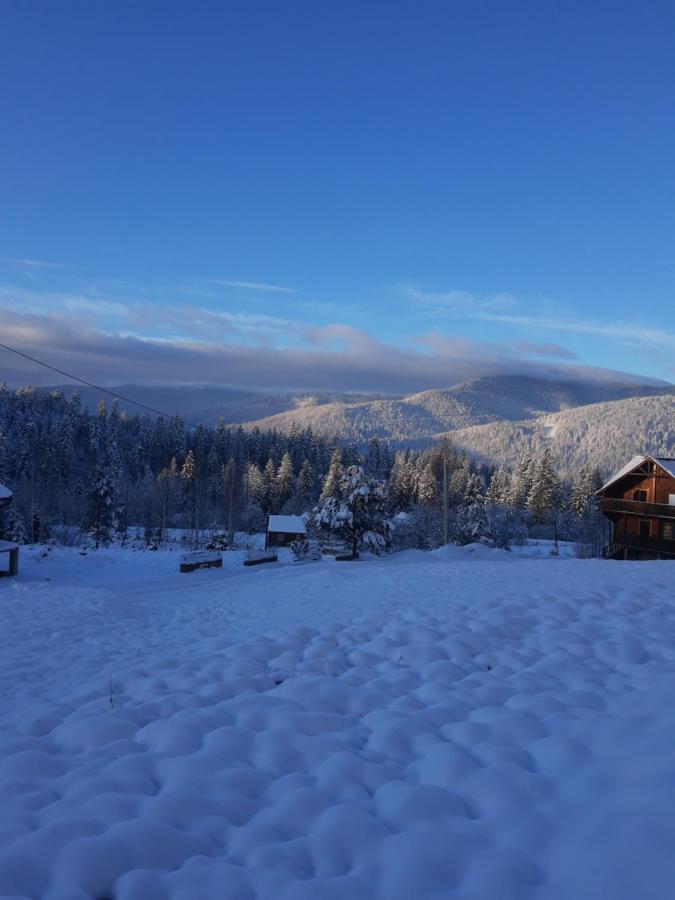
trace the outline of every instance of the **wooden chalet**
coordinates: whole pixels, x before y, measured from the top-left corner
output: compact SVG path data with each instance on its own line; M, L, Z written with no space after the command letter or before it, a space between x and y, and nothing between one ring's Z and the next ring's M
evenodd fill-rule
M597 492L602 499L602 512L611 520L613 527L612 541L604 554L610 558L641 559L675 558L675 459L647 456L636 456Z

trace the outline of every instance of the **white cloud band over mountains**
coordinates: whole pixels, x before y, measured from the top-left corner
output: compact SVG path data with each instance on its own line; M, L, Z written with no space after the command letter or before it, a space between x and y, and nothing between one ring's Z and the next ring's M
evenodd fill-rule
M570 364L571 353L553 343L540 345L529 342L481 343L461 338L448 338L436 332L415 336L405 347L383 342L366 332L347 325L309 326L267 316L225 313L190 308L190 324L180 310L161 308L134 309L125 319L128 327L111 330L96 323L95 300L92 314L86 322L74 302L54 313L43 310L26 314L17 308L0 308L0 342L16 348L58 368L97 383L197 384L206 383L264 390L296 389L399 393L446 387L463 380L483 375L514 374L549 375L556 378L596 378L650 382L649 378L625 376L611 371ZM52 373L0 349L0 380L16 383L53 384L62 381ZM148 337L132 327L153 314L164 317L167 335Z

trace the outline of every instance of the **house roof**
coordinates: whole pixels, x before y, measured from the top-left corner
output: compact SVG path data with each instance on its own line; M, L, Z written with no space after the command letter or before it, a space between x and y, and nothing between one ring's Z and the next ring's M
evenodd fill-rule
M629 463L611 477L597 492L599 494L629 474L639 466L648 460L655 462L670 475L675 478L675 459L664 457L654 457L650 455L639 455L632 458Z
M268 521L268 532L299 534L306 534L306 528L304 519L300 516L288 515L270 515Z

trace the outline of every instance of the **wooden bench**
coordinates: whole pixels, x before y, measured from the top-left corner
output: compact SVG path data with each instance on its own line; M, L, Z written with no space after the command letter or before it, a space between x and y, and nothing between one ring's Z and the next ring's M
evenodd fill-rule
M248 556L244 561L244 566L252 566L270 562L275 562L279 560L277 554L265 551L251 551Z
M4 541L0 541L0 554L7 553L9 558L9 568L6 570L0 571L0 577L17 575L19 570L19 545L15 543Z
M222 553L215 551L194 551L192 552L182 553L180 559L180 573L191 572L203 568L211 568L222 567L223 563Z

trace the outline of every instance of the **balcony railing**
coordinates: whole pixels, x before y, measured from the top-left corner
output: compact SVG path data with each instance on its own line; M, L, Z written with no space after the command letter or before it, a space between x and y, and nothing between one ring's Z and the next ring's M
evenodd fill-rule
M622 513L635 515L639 515L645 517L655 517L671 519L675 519L675 505L663 504L612 498L603 498L602 507L604 513Z
M657 537L648 537L621 531L615 531L612 539L612 543L615 547L622 548L627 548L644 549L667 554L675 556L675 540L667 540Z

